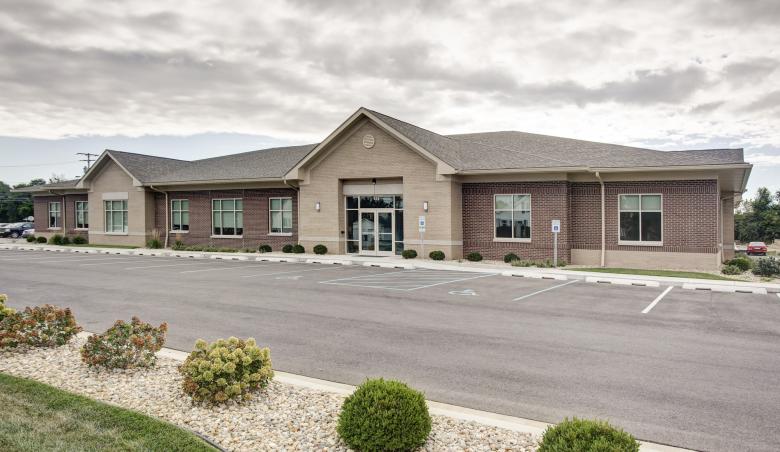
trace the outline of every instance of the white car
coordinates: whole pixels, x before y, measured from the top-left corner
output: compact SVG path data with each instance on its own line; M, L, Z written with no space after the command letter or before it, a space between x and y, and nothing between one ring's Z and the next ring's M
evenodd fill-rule
M25 238L30 236L34 236L35 232L35 229L25 229L22 233L22 238Z

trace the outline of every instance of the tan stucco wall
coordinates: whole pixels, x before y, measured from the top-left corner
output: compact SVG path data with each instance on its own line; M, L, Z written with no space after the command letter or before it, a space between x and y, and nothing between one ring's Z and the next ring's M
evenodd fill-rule
M458 258L462 256L460 201L460 185L447 178L437 177L434 164L366 119L356 124L313 161L305 179L300 185L300 242L307 250L319 243L325 244L331 253L345 253L345 245L344 200L341 181L346 179L403 178L404 216L404 240L406 249L421 249L417 224L418 216L426 214L425 252L437 249L444 251L448 258ZM370 149L365 149L361 142L366 134L374 135L375 145ZM425 214L422 209L424 200L429 202L429 211ZM318 213L314 207L318 200L321 204L321 209Z
M719 269L719 258L718 254L698 253L659 252L607 250L605 258L606 267L623 268L658 269L712 271ZM600 250L580 249L571 249L572 264L579 265L600 266Z
M148 233L153 223L153 203L150 194L140 187L133 186L132 178L113 161L108 160L89 182L89 210L90 224L89 237L90 243L97 244L128 245L144 246L146 242ZM105 216L103 202L103 193L127 193L128 205L128 234L106 234L105 229Z

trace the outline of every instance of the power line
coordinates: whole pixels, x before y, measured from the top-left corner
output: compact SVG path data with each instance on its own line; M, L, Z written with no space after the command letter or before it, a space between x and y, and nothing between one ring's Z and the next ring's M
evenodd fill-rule
M87 163L86 170L87 168L88 170L91 165L92 161L92 157L98 157L98 154L91 153L85 152L80 152L75 154L85 156L85 159L81 159L80 161L85 162Z

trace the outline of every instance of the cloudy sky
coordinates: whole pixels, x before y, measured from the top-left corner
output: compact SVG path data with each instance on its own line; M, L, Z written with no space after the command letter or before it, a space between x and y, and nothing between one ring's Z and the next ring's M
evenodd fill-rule
M152 1L0 0L0 179L11 184L54 173L77 177L81 167L75 152L94 152L109 148L191 159L285 144L318 142L361 105L442 133L509 129L671 150L716 147L744 147L748 161L755 164L749 191L761 185L780 190L780 0L665 1L548 1L544 2L468 1L259 1L156 0Z

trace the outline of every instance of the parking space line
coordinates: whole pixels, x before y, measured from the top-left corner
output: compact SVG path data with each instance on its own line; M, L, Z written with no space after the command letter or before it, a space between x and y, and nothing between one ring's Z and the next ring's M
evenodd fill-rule
M333 283L335 284L340 281L346 281L351 280L368 278L375 277L382 275L386 275L404 273L413 273L415 270L403 270L401 271L393 271L377 273L374 273L366 275L362 275L325 281L321 281L321 283Z
M641 313L644 314L648 313L656 304L670 292L673 288L673 286L670 286L651 302Z
M408 289L409 291L427 288L441 285L464 281L493 276L497 274L483 274L481 275L453 280L444 281L436 283Z
M264 273L248 275L241 275L241 277L245 278L263 276L269 276L285 274L299 273L320 271L331 270L335 270L344 269L344 267L337 267L325 266L327 267L313 269L288 271L280 272Z
M126 263L123 261L133 260L136 258L113 258L109 259L94 259L102 262L93 263L79 264L79 266L88 266L101 265L119 263L117 264L122 264ZM106 261L104 260L120 261L118 262L103 262L101 261Z
M519 301L533 296L539 294L556 289L562 287L575 283L576 283L580 280L573 280L568 282L550 287L525 295L514 299L511 301Z
M213 267L204 269L184 271L178 273L183 274L200 272L209 271L221 271L235 269L249 268L253 268L266 267L270 265L274 265L275 264L261 265L254 264L252 265L238 266L234 266L228 265L224 267Z
M187 263L171 264L159 265L145 266L141 266L129 267L123 269L125 270L133 270L137 269L156 268L166 267L183 266L190 266L197 265L212 264L212 262L200 262L196 263Z

